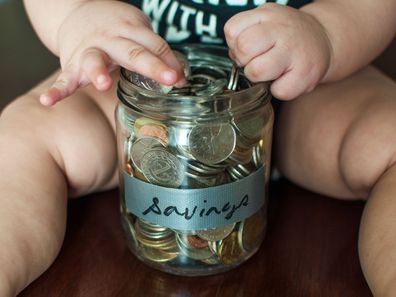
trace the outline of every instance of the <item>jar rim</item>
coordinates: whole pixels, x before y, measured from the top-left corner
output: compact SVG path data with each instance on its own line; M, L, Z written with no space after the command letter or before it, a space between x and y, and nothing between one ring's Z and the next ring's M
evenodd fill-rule
M174 96L167 94L162 94L152 90L146 89L133 83L129 78L132 71L122 68L120 70L120 76L117 93L120 101L131 108L154 112L162 112L172 110L172 113L181 115L185 114L187 106L189 110L187 113L190 116L194 114L202 115L208 112L211 113L215 112L230 111L235 112L241 109L245 110L260 105L265 105L270 101L271 95L269 90L270 82L260 82L254 83L249 87L240 90L208 96L186 95L180 95ZM199 59L203 58L207 62L215 56L207 52L209 51L218 51L223 53L227 52L226 47L215 45L207 46L188 44L174 46L173 48L186 54L188 60L193 59ZM228 69L232 68L232 62L229 58L219 55L219 59L216 58L215 62L220 64L223 68Z

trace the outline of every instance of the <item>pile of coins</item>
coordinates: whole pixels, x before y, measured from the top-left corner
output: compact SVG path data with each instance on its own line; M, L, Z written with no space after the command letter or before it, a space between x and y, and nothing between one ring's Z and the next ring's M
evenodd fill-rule
M169 188L192 189L211 187L233 182L248 176L264 165L265 156L263 138L263 130L266 123L260 112L246 117L230 115L226 118L213 119L209 121L180 122L174 121L161 121L147 117L130 118L130 130L124 146L125 156L125 170L129 175L149 183ZM128 231L132 236L137 250L144 259L159 263L167 262L175 267L185 265L191 261L191 265L236 265L254 253L264 236L266 220L265 209L261 208L257 213L243 221L215 228L203 230L175 230L146 221L131 214L129 216ZM171 97L178 96L188 96L207 97L224 94L250 87L250 82L239 74L239 69L234 65L229 70L201 62L191 63L182 53L177 53L177 57L183 66L187 84L180 88L162 85L137 73L125 72L130 82L141 88Z
M257 249L264 236L266 225L264 210L263 209L258 212L244 221L210 229L189 231L175 230L151 223L131 215L128 223L129 233L132 234L135 245L134 249L137 249L144 258L156 263L167 263L173 267L184 266L189 264L194 267L198 266L229 265L236 265L254 253Z

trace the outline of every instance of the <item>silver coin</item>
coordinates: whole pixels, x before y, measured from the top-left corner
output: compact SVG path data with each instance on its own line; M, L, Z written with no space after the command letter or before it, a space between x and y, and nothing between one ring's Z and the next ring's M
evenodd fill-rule
M262 150L260 145L258 143L257 145L253 147L252 162L253 160L253 162L257 169L258 168L263 164L262 155Z
M247 164L236 164L235 166L231 166L226 169L229 174L233 179L233 180L237 180L242 179L248 176L253 173L256 169L256 167L253 163L249 163Z
M141 164L141 168L144 175L149 182L158 185L167 187L176 188L180 186L184 178L184 173L185 169L181 162L172 154L163 148L154 148L147 151L142 157Z
M131 150L133 142L134 137L132 134L126 138L124 145L124 158L127 162L128 161L131 159Z
M203 124L194 126L191 130L188 136L189 150L195 159L205 164L217 164L228 158L232 153L235 147L236 139L236 133L232 126L228 123L222 123L218 124Z
M207 165L197 161L192 160L188 160L187 164L186 162L188 168L198 173L201 173L207 175L214 175L223 172L226 166L227 165Z
M141 161L144 154L149 150L155 147L165 147L162 143L158 138L150 137L146 136L148 137L143 137L138 139L131 145L130 152L130 156L134 166L140 171L142 171L141 165Z
M252 148L251 148L243 150L235 149L234 150L227 160L227 163L232 165L241 164L246 164L250 162L252 158Z
M226 171L228 174L231 181L237 181L241 179L241 177L234 174L235 173L231 170L226 169L228 170Z
M243 137L257 141L260 140L261 137L264 124L264 118L261 116L254 116L252 117L246 117L242 119L238 119L234 118L233 121L234 127L236 128L237 132L241 134Z
M202 230L197 230L197 236L198 236L203 239L209 241L218 241L223 239L227 237L234 230L235 224L236 223L232 224L231 224L219 227Z
M230 90L234 91L237 89L239 77L239 67L234 63L232 67L229 80L227 85L227 89Z
M189 149L189 145L188 136L191 130L191 126L173 126L170 130L170 139L169 141L172 146L176 147L181 156L184 156L186 161L193 158L191 154Z
M180 63L183 69L183 70L185 77L189 77L191 73L191 69L187 58L183 53L174 50L173 52L175 55L177 59Z
M166 85L160 83L141 74L135 72L131 72L130 77L131 82L138 86L143 88L149 90L162 94L166 94L170 92L174 86L170 86Z
M188 184L188 188L202 188L211 187L219 185L224 184L226 180L226 177L224 173L215 175L211 175L207 176L203 175L196 175L189 172L186 172L186 176L187 180L184 182Z
M246 176L242 174L242 173L237 170L235 170L235 167L228 167L227 170L228 174L229 173L233 180L239 180L245 177Z

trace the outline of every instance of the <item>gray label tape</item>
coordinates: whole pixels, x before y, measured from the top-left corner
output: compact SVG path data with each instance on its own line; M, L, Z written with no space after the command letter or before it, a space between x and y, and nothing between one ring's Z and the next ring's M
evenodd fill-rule
M159 225L180 230L197 230L217 227L228 224L244 220L254 214L265 203L265 168L262 166L252 174L240 180L230 183L213 187L198 189L182 189L168 188L147 183L123 173L125 199L127 209L138 217Z

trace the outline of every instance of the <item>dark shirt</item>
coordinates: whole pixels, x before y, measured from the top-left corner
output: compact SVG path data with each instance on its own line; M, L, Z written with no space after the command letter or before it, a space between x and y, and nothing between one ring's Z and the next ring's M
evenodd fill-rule
M130 0L129 2L143 11L151 20L154 31L163 37L170 43L196 43L225 44L223 28L227 20L235 14L245 10L249 10L268 2L274 2L298 8L312 1L308 0L273 0L269 1L265 0Z

